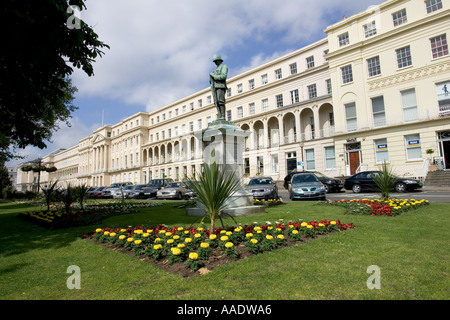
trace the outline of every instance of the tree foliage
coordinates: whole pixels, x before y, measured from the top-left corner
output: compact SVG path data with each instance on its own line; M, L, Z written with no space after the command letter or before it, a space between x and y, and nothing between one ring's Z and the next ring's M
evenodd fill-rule
M71 114L76 108L72 103L76 90L69 78L75 68L81 69L89 76L93 75L93 64L96 58L102 56L102 48L110 48L107 44L100 41L94 30L81 20L76 28L68 28L71 15L68 11L69 4L85 10L84 0L3 0L0 9L1 14L0 25L1 38L4 45L0 53L0 160L6 161L14 157L12 150L29 146L45 148L52 135L58 128L58 123L65 122L70 125L68 120Z

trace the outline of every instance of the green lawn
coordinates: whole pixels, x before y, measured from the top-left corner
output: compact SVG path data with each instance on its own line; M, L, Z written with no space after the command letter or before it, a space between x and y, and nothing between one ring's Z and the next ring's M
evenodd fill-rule
M164 300L181 299L186 300L209 299L250 300L343 299L449 299L450 282L448 269L450 258L449 246L450 204L437 203L393 217L348 215L343 208L319 205L314 202L290 202L285 205L267 208L264 215L237 218L237 223L246 224L284 219L284 221L302 219L307 220L339 219L345 223L353 223L357 228L338 233L300 245L276 250L216 268L208 274L187 279L164 271L147 262L81 239L82 234L100 226L92 226L50 231L21 220L16 217L19 211L34 209L26 205L0 204L0 299L160 299ZM175 202L166 201L163 206L143 209L139 213L109 218L102 223L101 227L126 227L130 225L155 225L162 223L172 226L186 226L198 222L197 218L186 216L183 209L174 208ZM81 289L68 290L66 284L69 275L66 271L72 264L81 268ZM368 277L367 268L372 265L379 266L381 274L381 289L368 290L366 283ZM230 218L226 223L235 224Z

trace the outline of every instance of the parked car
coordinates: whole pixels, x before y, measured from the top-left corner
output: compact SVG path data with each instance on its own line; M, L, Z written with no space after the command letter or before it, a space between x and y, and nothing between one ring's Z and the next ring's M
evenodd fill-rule
M90 187L87 191L88 198L93 198L93 194L94 194L96 189L98 188L96 187Z
M156 195L157 199L176 199L180 200L183 199L188 198L187 193L190 189L188 189L184 182L171 182L159 190L158 190Z
M117 189L113 191L113 198L116 199L122 199L122 197L127 198L128 198L128 193L133 190L133 188L136 186L132 185L128 185L121 188Z
M102 191L102 198L113 198L115 192L128 185L132 185L132 183L130 182L123 182L121 183L114 183L109 186Z
M278 189L275 181L270 177L259 177L257 178L252 178L247 185L245 189L248 192L252 194L254 199L278 199Z
M323 183L326 188L326 192L340 192L341 190L344 186L345 181L344 179L334 178L329 177L317 171L301 171L307 173L312 173ZM288 189L291 179L294 174L301 173L301 172L294 171L290 172L284 179L284 184L283 184L285 189Z
M301 173L297 173L292 176L291 181L289 187L289 196L291 200L302 199L310 199L317 198L325 201L326 195L326 188L323 183L319 180L315 174L311 173Z
M380 171L365 171L356 174L346 179L344 186L346 190L351 190L355 193L359 193L363 191L378 191L380 190L373 178L383 173ZM417 189L422 188L422 184L420 180L408 178L401 178L395 176L395 184L392 190L399 192L412 191Z
M105 187L97 187L99 188L95 188L95 190L91 193L90 193L89 197L92 198L101 198L103 193L103 190L107 188Z
M144 188L148 185L143 184L141 185L135 185L130 188L126 193L126 197L130 199L141 199L148 198L144 193Z
M150 180L148 184L143 188L144 195L149 198L152 197L156 197L157 191L161 189L164 186L170 183L174 182L173 179L169 178L164 178L166 179L154 179Z

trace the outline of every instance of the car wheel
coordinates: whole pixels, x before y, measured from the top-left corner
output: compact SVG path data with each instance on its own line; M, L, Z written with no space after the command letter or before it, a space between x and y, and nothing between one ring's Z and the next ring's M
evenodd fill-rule
M395 190L398 192L405 192L406 190L406 185L403 183L397 183L395 187Z
M357 184L354 184L352 187L353 194L354 193L360 193L362 190L361 185Z
M324 184L325 190L326 193L332 192L331 191L330 187L326 184Z

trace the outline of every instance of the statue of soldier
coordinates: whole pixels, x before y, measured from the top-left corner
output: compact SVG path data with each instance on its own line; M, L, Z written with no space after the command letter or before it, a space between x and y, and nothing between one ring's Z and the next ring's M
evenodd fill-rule
M224 63L223 65L223 60L220 55L216 54L213 57L213 61L217 67L215 71L210 74L210 80L212 95L214 99L214 102L218 112L217 119L220 120L225 120L225 96L227 88L226 84L226 80L228 73L228 68Z

